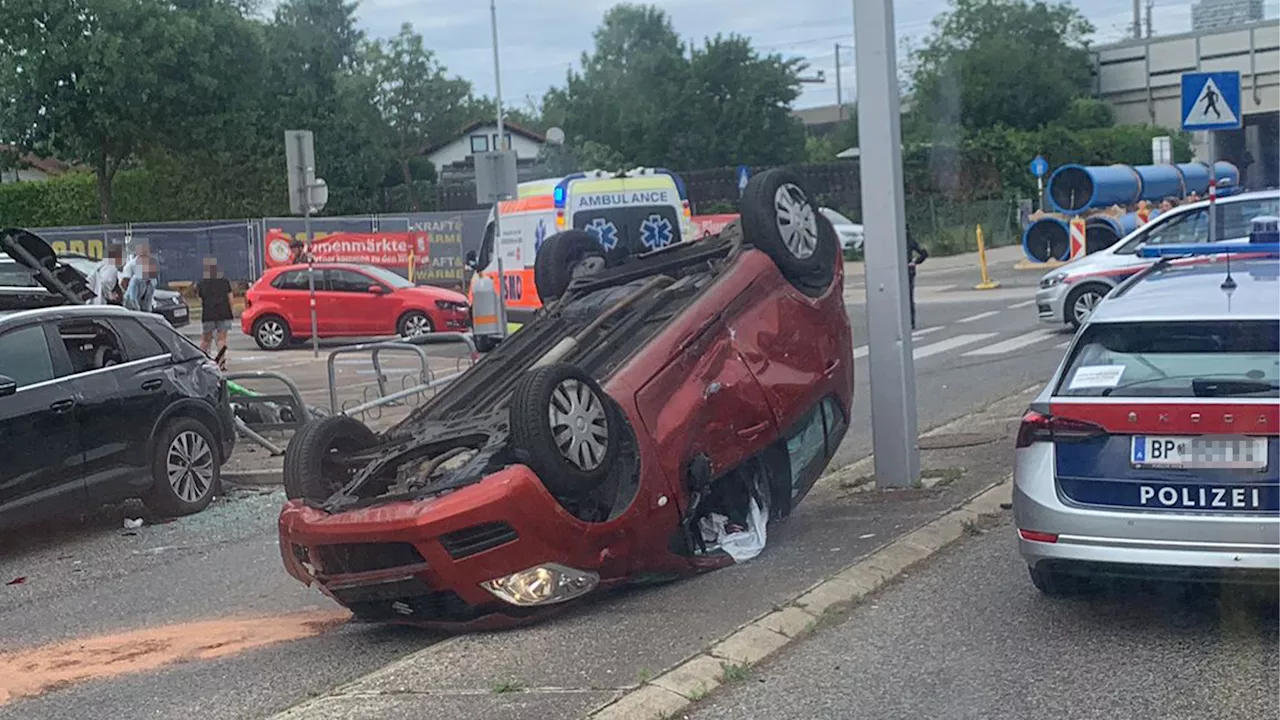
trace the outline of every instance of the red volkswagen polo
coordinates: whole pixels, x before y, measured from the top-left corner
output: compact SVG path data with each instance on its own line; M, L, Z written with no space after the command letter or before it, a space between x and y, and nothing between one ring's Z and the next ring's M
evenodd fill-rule
M350 609L358 619L466 629L529 621L603 588L718 568L761 551L766 522L786 516L819 477L847 429L853 390L852 337L843 301L843 270L836 236L792 173L773 169L750 180L739 220L716 236L635 256L609 267L595 236L577 230L548 238L537 258L536 285L545 305L535 318L423 407L381 435L345 415L316 420L296 433L284 458L288 501L279 518L280 547L288 572Z
M417 285L386 269L370 265L319 263L313 264L318 333L320 337L365 337L397 334L409 337L437 331L459 331L469 328L469 303L463 294L442 288ZM268 269L246 294L244 311L241 317L242 331L253 338L262 350L278 350L288 346L294 335L310 337L310 281L307 265L291 265Z

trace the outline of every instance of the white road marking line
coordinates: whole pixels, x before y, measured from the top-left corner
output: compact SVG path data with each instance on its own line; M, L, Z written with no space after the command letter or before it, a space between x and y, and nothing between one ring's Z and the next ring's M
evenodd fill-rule
M974 333L972 334L964 334L945 339L934 343L916 348L913 353L914 359L919 360L960 347L995 337L998 333Z
M997 315L999 314L999 311L987 311L970 316L956 321L958 323L968 323L973 322Z
M854 359L866 358L869 353L869 347L865 345L854 347L853 355ZM933 327L925 328L913 332L913 339L942 329L941 325Z
M1013 304L1008 306L1008 309L1018 309L1030 306L1036 303L1035 299L1029 300Z
M914 338L918 338L937 331L943 329L943 326L934 326L913 331L912 336Z
M868 346L864 345L862 346L854 347L853 355L854 359L859 359L867 356L869 351Z
M1038 329L1019 336L991 345L964 353L964 357L975 356L982 356L1003 355L1042 341L1056 335L1056 331L1047 329Z
M1064 349L1068 347L1071 341L1066 341L1056 344L1054 347L1057 349Z

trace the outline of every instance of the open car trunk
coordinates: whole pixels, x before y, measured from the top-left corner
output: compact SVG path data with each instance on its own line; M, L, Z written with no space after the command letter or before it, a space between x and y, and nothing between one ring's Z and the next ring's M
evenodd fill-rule
M376 447L346 457L347 466L355 472L353 481L318 507L332 513L378 503L425 497L472 484L502 467L517 462L509 445L508 407L515 384L549 352L560 352L567 337L580 341L557 360L571 363L602 383L712 286L721 269L741 247L739 233L729 233L697 243L688 243L633 258L625 264L574 282L564 297L539 311L533 320L407 418L388 430Z

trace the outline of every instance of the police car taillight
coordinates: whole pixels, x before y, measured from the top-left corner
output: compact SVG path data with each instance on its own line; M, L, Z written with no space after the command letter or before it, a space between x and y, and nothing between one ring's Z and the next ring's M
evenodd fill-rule
M1020 449L1028 447L1036 442L1076 442L1090 439L1106 432L1104 428L1093 423L1054 416L1034 411L1028 411L1023 418L1016 439L1015 447Z

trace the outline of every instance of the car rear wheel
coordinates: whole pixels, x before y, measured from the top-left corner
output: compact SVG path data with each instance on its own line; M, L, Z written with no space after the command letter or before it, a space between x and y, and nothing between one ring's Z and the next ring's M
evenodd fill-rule
M164 516L186 515L201 511L209 505L220 486L220 446L213 432L201 421L188 417L176 417L166 423L157 435L152 458L153 487L144 501L150 510Z
M278 316L268 315L260 318L254 322L252 329L253 337L256 343L262 350L269 351L279 350L287 346L291 340L291 332L287 322Z
M1080 594L1088 581L1084 578L1041 567L1028 567L1031 580L1034 586L1044 595L1056 597L1066 597Z
M398 323L398 332L403 337L410 338L425 335L434 332L434 327L429 317L421 311L414 310L406 313L402 316Z
M286 495L289 499L301 499L319 502L325 501L350 481L352 474L344 456L359 452L374 446L377 442L375 433L359 421L349 416L340 414L313 420L298 429L286 448L283 467L283 476Z
M1094 284L1081 286L1072 291L1066 299L1066 320L1073 328L1078 329L1088 318L1109 292L1108 288Z
M596 238L588 232L580 230L568 230L552 236L545 241L535 256L534 279L539 298L545 303L560 298L574 278L600 272L606 267L605 251Z
M772 169L754 176L745 189L740 209L744 233L748 242L771 257L784 276L796 286L826 288L833 276L839 241L833 226L817 209L795 174L785 169Z
M533 469L550 493L560 497L580 497L598 487L607 477L620 449L620 420L610 407L607 396L595 380L574 365L560 363L534 369L521 378L514 387L509 410L511 441L519 459Z

